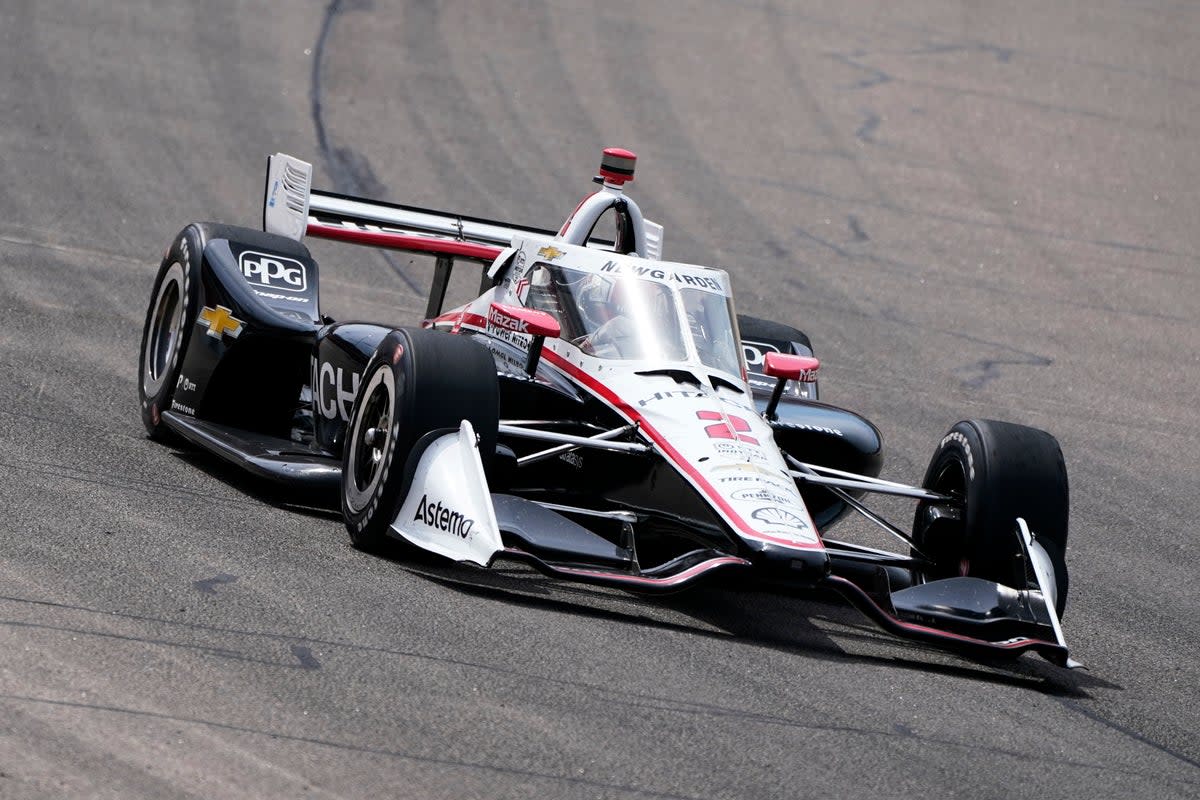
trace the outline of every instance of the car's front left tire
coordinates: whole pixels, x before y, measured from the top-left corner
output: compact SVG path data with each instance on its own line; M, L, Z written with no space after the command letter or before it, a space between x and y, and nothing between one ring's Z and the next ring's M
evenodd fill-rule
M387 531L406 495L408 458L421 438L432 431L458 428L464 418L470 421L480 440L480 453L486 462L495 450L498 422L499 389L495 364L490 351L464 336L414 329L397 329L383 339L364 371L348 425L343 454L341 502L345 523L356 548L377 551L388 539Z
M988 420L966 420L955 424L943 438L932 456L922 486L955 499L950 504L922 500L916 510L913 529L914 555L924 554L935 563L916 577L928 580L958 576L978 577L1019 589L1025 588L1026 567L1015 531L1017 517L1023 518L1052 561L1057 592L1056 607L1060 617L1065 609L1068 587L1068 574L1065 559L1069 514L1069 490L1064 459L1057 440L1045 431L1011 423Z

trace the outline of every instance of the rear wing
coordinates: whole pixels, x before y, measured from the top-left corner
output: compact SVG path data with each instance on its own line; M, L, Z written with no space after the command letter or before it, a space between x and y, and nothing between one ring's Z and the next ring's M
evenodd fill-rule
M467 260L483 265L480 292L491 285L487 267L510 247L515 236L559 237L571 243L612 250L615 242L590 236L596 221L608 209L618 207L633 230L633 241L648 259L661 259L663 227L643 218L635 202L621 193L621 185L632 178L632 166L636 156L623 150L606 151L606 160L619 153L628 163L628 175L616 178L601 165L602 190L584 199L559 232L433 210L348 196L312 188L312 164L282 153L269 156L263 210L263 230L300 241L305 235L362 245L437 256L435 271L426 313L429 318L439 315L455 260Z
M353 197L311 188L312 165L285 154L269 156L264 203L263 230L300 241L305 235L365 245L491 263L517 236L531 234L553 238L556 232L427 209Z

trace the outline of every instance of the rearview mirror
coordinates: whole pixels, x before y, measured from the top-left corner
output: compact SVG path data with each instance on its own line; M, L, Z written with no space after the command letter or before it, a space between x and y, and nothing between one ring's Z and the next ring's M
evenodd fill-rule
M816 381L820 363L818 358L776 352L766 353L764 361L764 373L769 376L809 383Z
M541 355L545 337L557 338L562 330L557 318L545 311L493 302L490 307L488 319L489 326L524 334L528 334L534 337L530 344L526 366L526 371L531 377L535 374Z

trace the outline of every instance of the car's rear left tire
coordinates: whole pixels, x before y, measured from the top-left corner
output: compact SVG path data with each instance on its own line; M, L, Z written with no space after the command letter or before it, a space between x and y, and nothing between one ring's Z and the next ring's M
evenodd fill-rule
M397 329L383 339L364 371L348 425L343 454L341 501L343 516L353 544L362 550L379 550L388 540L388 529L404 499L407 461L419 439L432 431L459 427L463 418L470 421L479 438L481 455L485 461L495 452L498 423L499 388L495 364L490 351L464 336L416 329Z

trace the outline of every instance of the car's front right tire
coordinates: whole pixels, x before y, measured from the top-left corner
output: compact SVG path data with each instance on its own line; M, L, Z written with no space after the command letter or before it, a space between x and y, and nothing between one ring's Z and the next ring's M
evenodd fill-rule
M139 358L139 397L142 420L150 438L161 441L170 440L170 432L162 422L161 413L170 409L170 404L181 371L182 361L199 312L201 244L199 232L190 225L178 235L163 258L155 282L144 325Z

